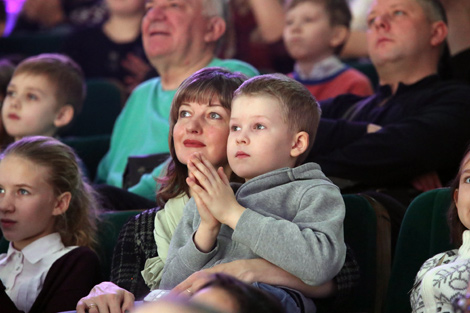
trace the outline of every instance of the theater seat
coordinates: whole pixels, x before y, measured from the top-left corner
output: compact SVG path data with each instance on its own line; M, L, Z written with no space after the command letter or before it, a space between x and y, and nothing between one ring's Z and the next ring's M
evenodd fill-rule
M406 211L399 233L385 305L385 312L390 313L396 313L411 312L410 297L409 293L414 283L414 279L422 264L429 258L441 252L455 248L450 243L450 233L446 218L446 213L451 201L450 188L442 188L429 191L422 194L415 198Z

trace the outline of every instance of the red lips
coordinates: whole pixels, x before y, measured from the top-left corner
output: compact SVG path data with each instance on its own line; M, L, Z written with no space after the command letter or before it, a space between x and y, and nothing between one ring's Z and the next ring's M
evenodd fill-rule
M19 120L20 119L18 115L13 113L11 113L7 115L8 119L17 120Z
M205 144L197 140L185 140L183 143L185 147L192 148L198 148L205 147Z
M3 229L13 226L13 225L17 223L16 222L12 220L8 219L1 219L0 222Z

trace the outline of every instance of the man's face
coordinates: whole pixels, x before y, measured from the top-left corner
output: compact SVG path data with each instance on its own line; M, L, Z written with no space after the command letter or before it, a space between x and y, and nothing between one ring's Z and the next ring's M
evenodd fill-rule
M170 56L178 60L190 57L194 53L199 53L203 48L205 44L204 33L205 35L208 18L202 15L203 11L202 0L149 0L145 3L147 12L142 23L142 35L144 48L149 60L155 60Z
M368 26L367 37L369 54L375 66L378 66L403 60L410 61L420 57L432 48L431 39L433 32L433 24L427 18L423 9L416 0L375 0L372 5L367 20Z

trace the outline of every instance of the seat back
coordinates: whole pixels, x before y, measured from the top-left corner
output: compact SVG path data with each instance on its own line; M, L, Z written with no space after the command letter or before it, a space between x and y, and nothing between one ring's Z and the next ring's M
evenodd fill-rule
M110 275L112 258L115 246L117 242L120 231L123 226L129 219L142 212L139 210L130 210L128 211L113 211L105 212L100 215L100 220L98 224L98 247L96 250L101 262L102 273L105 280L109 280Z
M409 206L402 222L395 252L391 275L388 288L385 306L385 311L389 313L396 312L396 313L411 312L410 297L409 293L414 283L415 277L423 263L429 258L438 253L449 250L453 248L450 242L450 231L448 226L446 214L451 201L450 189L446 188L442 188L429 191L422 194L415 198Z
M382 301L385 291L385 287L388 282L388 275L390 264L390 222L387 212L372 198L360 195L347 194L343 196L346 207L346 213L344 223L344 234L345 242L352 248L360 268L360 279L359 286L355 289L348 307L348 312L380 312L382 307Z
M80 158L82 160L85 167L86 173L90 181L94 181L99 163L109 149L110 143L110 139L111 135L96 135L92 136L88 136L70 137L61 138L62 142L73 148L76 153Z
M91 136L96 135L111 134L113 129L114 123L121 111L122 105L122 98L121 91L115 83L105 79L90 79L86 81L87 93L82 110L75 118L71 125L60 130L59 134L63 137L72 136Z
M63 42L67 35L66 34L48 33L37 33L33 34L13 34L8 37L0 37L0 56L11 55L19 55L23 58L44 53L55 53L61 50Z

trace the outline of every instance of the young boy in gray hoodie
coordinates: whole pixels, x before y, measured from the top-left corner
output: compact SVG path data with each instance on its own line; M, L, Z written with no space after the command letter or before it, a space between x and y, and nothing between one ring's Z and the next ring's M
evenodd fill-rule
M346 251L343 235L343 224L345 208L339 189L324 175L317 164L309 163L301 165L313 144L321 113L318 103L304 86L294 80L278 73L254 77L246 81L236 91L233 99L227 148L228 163L235 174L245 179L245 183L230 185L223 168L215 169L201 153L192 155L188 164L189 176L187 180L193 197L185 207L183 217L172 238L160 288L166 289L173 288L195 272L219 264L242 259L263 258L297 277L308 285L319 286L330 281L340 270L344 263ZM301 312L299 303L288 289L261 283L254 284L281 298L288 312Z

